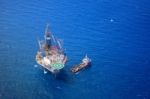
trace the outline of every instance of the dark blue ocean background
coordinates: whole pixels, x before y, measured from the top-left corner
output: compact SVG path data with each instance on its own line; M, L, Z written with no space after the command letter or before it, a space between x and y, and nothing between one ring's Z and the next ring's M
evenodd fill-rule
M0 99L150 99L150 0L28 0L0 0ZM37 64L35 58L36 53L39 48L38 46L37 37L43 38L45 28L47 23L50 23L52 33L56 36L63 39L66 52L69 58L69 60L61 75L56 77L50 73L44 74L43 70L40 66L36 67ZM92 66L76 75L70 73L69 69L74 65L79 63L86 53L92 60Z

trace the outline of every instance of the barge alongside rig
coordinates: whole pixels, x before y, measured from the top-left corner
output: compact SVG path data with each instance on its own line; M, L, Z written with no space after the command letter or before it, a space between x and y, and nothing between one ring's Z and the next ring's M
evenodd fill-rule
M87 57L87 54L82 60L82 61L79 65L75 65L72 69L71 67L71 72L74 73L76 73L87 67L89 67L91 64L91 59Z

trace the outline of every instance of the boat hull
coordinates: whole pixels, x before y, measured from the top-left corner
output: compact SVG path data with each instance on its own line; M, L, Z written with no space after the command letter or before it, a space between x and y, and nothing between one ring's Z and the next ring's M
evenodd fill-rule
M71 67L71 72L74 73L76 73L90 66L91 64L91 62L87 62L89 63L82 63L73 67L72 69Z

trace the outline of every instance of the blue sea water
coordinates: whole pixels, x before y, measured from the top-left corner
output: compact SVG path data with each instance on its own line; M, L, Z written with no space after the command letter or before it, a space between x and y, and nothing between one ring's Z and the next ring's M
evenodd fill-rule
M150 99L150 27L150 0L28 0L1 0L0 3L0 99ZM60 75L56 77L50 73L44 74L43 70L40 66L36 67L37 64L35 60L35 56L38 49L37 37L43 37L45 27L47 23L50 23L53 34L64 40L64 45L66 52L69 57L69 60L64 70ZM75 64L79 63L86 53L92 60L92 66L76 75L70 73L69 69Z

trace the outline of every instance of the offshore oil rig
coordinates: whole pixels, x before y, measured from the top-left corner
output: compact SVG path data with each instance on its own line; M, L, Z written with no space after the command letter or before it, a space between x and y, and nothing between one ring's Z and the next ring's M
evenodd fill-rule
M48 24L45 30L45 37L44 35L45 39L43 40L38 40L39 45L39 49L36 55L36 59L37 63L43 67L43 68L55 74L60 72L65 66L66 63L68 59L67 56L64 51L62 41L59 39L58 39L51 33L49 25ZM82 60L82 62L80 64L76 65L69 70L73 73L76 73L91 65L91 59L86 55ZM44 69L44 74L45 72L45 71Z
M62 45L62 41L58 39L51 33L49 25L48 24L45 30L45 39L43 40L38 40L39 46L39 50L36 55L36 59L37 63L41 65L45 69L53 73L57 73L64 68L66 63L68 59L65 53Z

